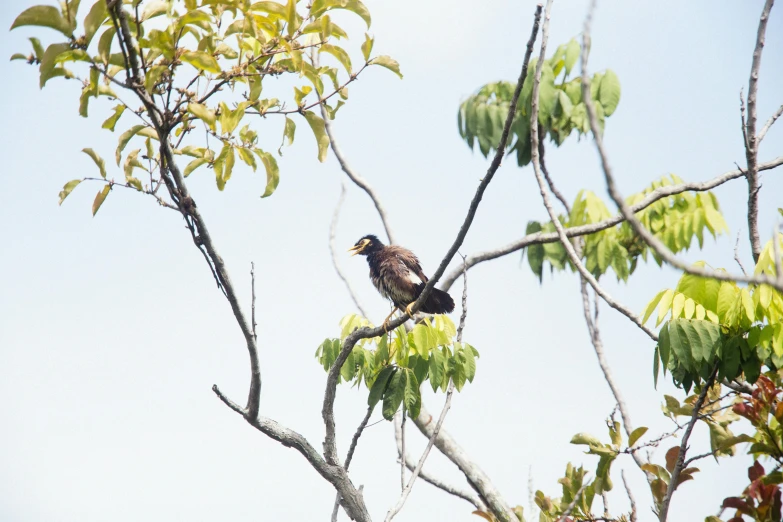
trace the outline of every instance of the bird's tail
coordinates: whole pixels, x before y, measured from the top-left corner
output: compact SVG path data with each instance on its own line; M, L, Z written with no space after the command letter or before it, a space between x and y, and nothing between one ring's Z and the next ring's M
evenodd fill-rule
M434 288L424 304L419 311L426 313L435 314L451 313L454 310L455 304L452 298L447 292ZM417 290L416 295L418 296L424 288L424 283L417 284Z

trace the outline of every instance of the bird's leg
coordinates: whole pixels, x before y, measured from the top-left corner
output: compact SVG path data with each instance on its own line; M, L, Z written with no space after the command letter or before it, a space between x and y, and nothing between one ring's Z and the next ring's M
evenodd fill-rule
M384 331L388 332L389 328L389 324L391 319L394 314L398 309L395 305L390 313L385 319L382 324L383 326Z
M405 313L411 318L413 318L414 314L414 312L412 312L412 308L415 303L415 302L416 301L412 302L405 308Z

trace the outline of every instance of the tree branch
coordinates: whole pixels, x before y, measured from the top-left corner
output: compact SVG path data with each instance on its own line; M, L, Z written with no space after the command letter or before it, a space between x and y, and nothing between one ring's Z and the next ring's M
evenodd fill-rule
M533 32L529 41L522 69L508 113L497 151L485 176L481 181L457 236L454 242L447 252L438 268L426 285L417 299L412 305L412 313L416 313L426 300L465 238L472 223L480 202L487 187L491 181L501 162L516 109L517 102L527 73L528 64L540 20L541 6L539 5L536 10ZM322 411L325 426L324 453L327 462L336 463L335 423L333 409L340 370L359 339L372 338L383 334L388 330L382 327L370 328L364 327L349 334L328 375ZM405 314L390 321L388 327L389 331L401 325L409 318Z
M350 296L358 310L365 318L369 315L360 302L357 295L354 290L352 285L343 272L339 264L335 246L335 240L336 232L339 216L345 197L346 191L345 184L342 182L340 196L336 205L330 226L329 237L329 248L334 268L339 278L343 281Z
M756 44L754 49L748 87L748 98L747 102L748 114L745 131L746 141L747 178L749 195L748 200L748 217L749 235L754 259L757 263L761 250L760 239L758 229L758 194L760 189L757 162L759 138L756 134L758 78L768 19L774 0L766 0L760 19L757 34Z
M423 468L419 474L420 478L425 481L447 493L463 499L472 504L476 509L483 510L486 508L479 498L472 492L463 490L454 486L445 483L439 479L429 474ZM407 453L403 456L401 445L401 433L400 424L395 416L395 437L397 448L399 458L404 461L406 467L412 471L415 469L416 465L411 457Z
M625 202L624 198L617 188L615 182L603 142L595 108L591 98L589 77L587 67L590 42L590 28L595 1L593 1L585 22L585 28L583 32L582 61L582 88L583 100L587 110L589 123L600 158L609 194L633 229L658 255L665 262L689 274L724 281L730 281L754 284L767 284L783 292L783 282L764 274L749 276L732 274L713 270L697 266L691 266L678 258L655 236L642 225Z
M621 475L623 482L630 504L631 508L630 517L630 522L637 522L637 511L636 502L631 490L625 477L624 470L621 470Z
M773 115L769 119L758 133L757 136L757 147L766 135L766 134L775 122L783 113L783 105L781 105Z
M322 103L320 108L325 127L326 132L329 138L331 147L342 169L352 182L364 191L370 198L373 202L381 220L390 243L396 244L386 211L377 193L371 186L368 181L352 169L348 163L335 139L331 121Z
M679 477L685 463L685 457L688 447L688 441L694 426L698 419L700 411L710 388L714 382L718 369L718 362L716 361L710 376L705 382L699 395L694 405L691 419L687 426L682 438L678 453L678 457L669 482L659 515L659 522L666 522L671 498L678 485Z
M629 208L633 213L637 213L663 198L689 191L701 192L710 190L727 182L745 176L744 170L736 169L725 173L709 181L685 183L661 187L651 192L642 200ZM548 233L538 232L523 237L502 247L469 255L466 262L470 268L480 263L498 258L520 250L532 245L555 242L559 241L559 235L555 232ZM568 238L592 234L612 227L625 221L625 217L621 214L597 223L574 227L564 228ZM446 292L461 274L462 268L457 266L444 278L440 288ZM783 155L769 162L758 165L758 171L770 170L783 165Z
M354 434L345 460L343 466L344 470L347 472L353 457L358 441L367 425L374 410L374 406L370 406ZM339 491L336 496L331 518L331 522L336 522L340 504L341 497Z

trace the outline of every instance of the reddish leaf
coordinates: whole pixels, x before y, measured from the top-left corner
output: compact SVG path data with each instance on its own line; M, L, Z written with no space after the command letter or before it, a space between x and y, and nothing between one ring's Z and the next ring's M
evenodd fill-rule
M666 468L671 474L675 467L679 454L679 446L674 446L667 451L665 456L666 464Z
M740 512L746 514L751 514L753 510L753 506L743 499L738 497L729 497L724 499L722 508L726 509L727 508L731 508L735 509Z
M753 465L748 469L748 476L751 482L755 481L763 476L764 476L765 472L763 466L756 460Z

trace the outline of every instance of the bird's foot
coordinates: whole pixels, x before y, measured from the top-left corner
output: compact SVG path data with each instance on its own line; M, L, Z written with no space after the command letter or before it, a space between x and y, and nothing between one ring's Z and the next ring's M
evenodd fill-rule
M411 303L406 307L405 312L410 318L413 318L414 314L414 313L412 310L412 308L415 303L415 301Z

